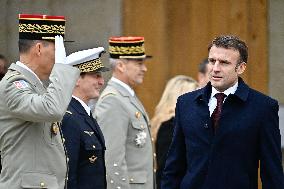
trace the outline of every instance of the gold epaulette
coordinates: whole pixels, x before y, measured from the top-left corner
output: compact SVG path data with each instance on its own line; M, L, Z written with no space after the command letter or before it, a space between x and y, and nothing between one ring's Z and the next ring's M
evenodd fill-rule
M12 72L10 76L9 74L6 79L7 80L8 80L13 77L17 75L18 75L22 74L16 71L14 72Z

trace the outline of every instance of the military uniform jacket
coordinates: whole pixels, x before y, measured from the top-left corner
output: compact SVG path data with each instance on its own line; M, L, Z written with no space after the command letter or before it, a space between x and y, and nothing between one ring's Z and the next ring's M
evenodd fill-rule
M65 115L62 122L62 131L64 136L67 153L68 154L69 174L68 182L67 183L68 189L106 189L106 175L104 153L105 155L105 147L104 138L102 133L95 119L88 115L81 103L74 98L72 98L66 114Z
M7 73L0 83L0 145L2 169L0 179L0 189L38 188L59 189L63 189L65 185L66 175L67 171L65 151L58 125L51 123L60 121L65 113L68 105L71 99L72 92L79 75L79 70L70 66L61 64L55 64L50 77L50 81L49 85L45 87L34 74L16 64L12 64Z
M107 178L108 189L134 189L138 188L149 189L153 189L153 158L151 138L149 127L149 120L147 114L139 100L136 98L131 96L127 90L120 85L112 81L109 81L107 87L102 93L96 105L95 112L96 117L105 137L106 143L106 156Z

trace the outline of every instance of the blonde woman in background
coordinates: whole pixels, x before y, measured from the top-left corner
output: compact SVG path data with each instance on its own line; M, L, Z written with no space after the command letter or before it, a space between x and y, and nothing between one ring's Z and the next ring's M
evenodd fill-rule
M157 185L157 189L160 189L160 183L162 172L164 168L167 154L172 138L174 128L174 124L173 119L174 121L176 102L178 97L183 94L189 92L193 91L197 89L198 85L196 81L190 77L182 75L179 75L174 77L168 81L164 91L160 100L158 104L155 109L155 113L151 121L152 130L152 134L154 139L155 144L157 168L156 177Z

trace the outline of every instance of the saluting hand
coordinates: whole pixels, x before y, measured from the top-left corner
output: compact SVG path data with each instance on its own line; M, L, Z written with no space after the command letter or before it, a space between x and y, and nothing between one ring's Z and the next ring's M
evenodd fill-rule
M67 64L66 63L66 52L65 50L63 37L61 35L57 35L56 37L55 35L55 63Z

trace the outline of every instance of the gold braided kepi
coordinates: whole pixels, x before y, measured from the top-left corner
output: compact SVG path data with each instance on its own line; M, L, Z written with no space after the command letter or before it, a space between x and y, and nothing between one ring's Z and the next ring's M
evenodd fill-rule
M145 54L144 39L144 37L110 37L109 42L109 49L110 57L113 58L117 59L121 58L130 59L141 59L150 58L153 56L149 56Z
M104 52L105 52L103 47L98 47L96 48L88 49L75 52L66 57L66 62L70 65L71 65L75 67L78 67L81 72L81 73L96 72L104 72L109 71L109 68L105 67L102 62L100 58Z
M40 40L54 40L56 35L61 35L63 38L65 34L65 17L63 16L53 16L43 15L23 14L19 14L19 39Z

